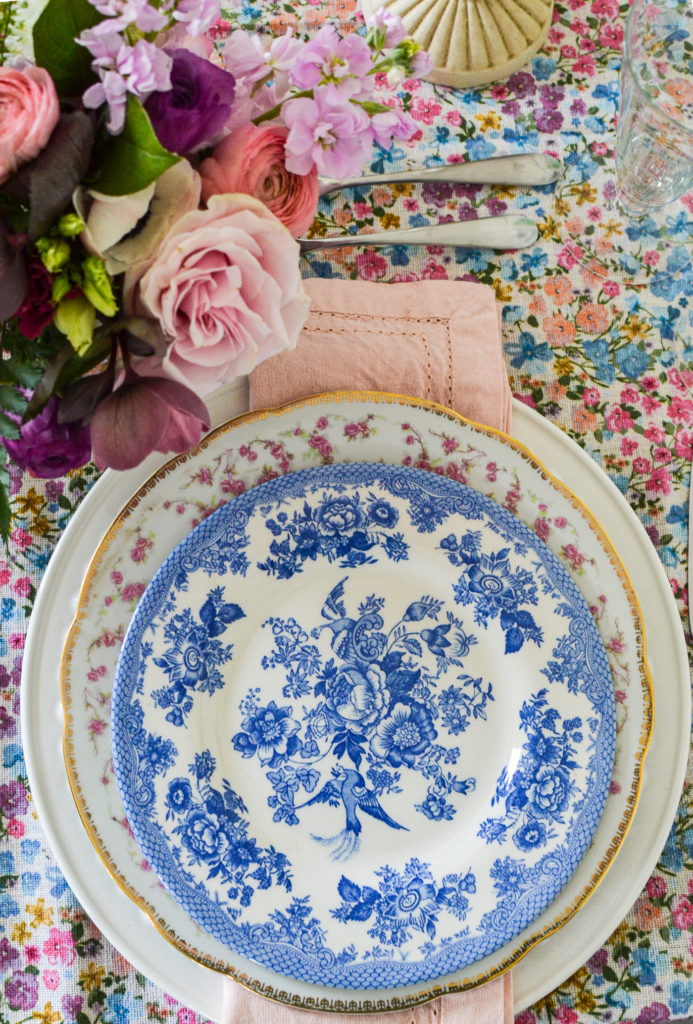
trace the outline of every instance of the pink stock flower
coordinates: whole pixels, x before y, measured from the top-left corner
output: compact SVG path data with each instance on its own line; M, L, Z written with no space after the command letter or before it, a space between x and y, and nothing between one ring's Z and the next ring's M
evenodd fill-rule
M259 362L283 350L293 348L307 316L309 303L302 286L297 245L287 229L259 200L244 194L211 195L206 209L188 212L167 233L147 270L128 273L125 280L125 307L159 321L165 342L165 354L145 359L139 366L158 364L162 373L189 385L201 394L252 370Z
M370 95L374 88L373 76L368 74L373 65L370 47L364 38L355 33L341 37L334 25L328 24L323 26L312 40L304 46L295 60L290 72L291 83L301 89L310 89L320 86L345 99L357 97L364 98Z
M320 93L315 98L301 97L287 101L282 110L282 116L290 131L286 141L286 169L299 174L308 174L315 165L319 172L333 178L343 178L357 175L370 154L372 145L372 134L369 117L361 107L350 103L336 104Z
M163 377L141 376L129 369L123 382L111 395L98 405L93 415L91 426L93 458L99 469L110 467L121 471L136 466L154 450L162 452L183 452L198 443L203 431L209 430L209 417L205 404L191 390L180 383Z
M287 171L285 164L285 145L289 130L281 126L248 124L227 136L216 148L212 156L204 161L200 168L202 183L202 196L205 201L213 194L242 192L253 196L263 202L294 236L302 235L309 227L315 215L318 201L318 178L315 166L304 176Z
M58 97L52 79L45 69L38 67L28 67L22 71L9 67L0 67L0 184L8 179L20 165L36 157L46 145L58 121L59 115Z

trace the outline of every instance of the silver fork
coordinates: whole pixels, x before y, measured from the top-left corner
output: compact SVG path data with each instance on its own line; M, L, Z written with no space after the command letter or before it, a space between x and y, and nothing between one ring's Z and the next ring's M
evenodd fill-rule
M367 175L341 180L319 177L319 191L321 196L346 187L371 187L377 184L388 184L400 182L423 183L427 182L456 183L472 183L490 185L513 185L526 186L551 184L557 180L561 169L561 161L544 153L527 153L507 156L501 156L460 163L383 174Z
M309 238L298 238L301 255L316 250L359 245L367 246L406 245L442 245L472 248L487 248L505 250L519 249L532 245L538 238L537 224L530 218L517 215L507 215L456 222L448 222L413 228L359 234Z

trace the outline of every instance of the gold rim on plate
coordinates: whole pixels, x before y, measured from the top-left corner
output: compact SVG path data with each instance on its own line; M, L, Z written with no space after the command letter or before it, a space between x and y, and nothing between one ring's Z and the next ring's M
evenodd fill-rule
M643 763L651 740L654 717L654 691L646 656L646 642L640 607L627 573L606 531L579 497L554 476L526 446L499 430L475 422L438 403L409 396L384 392L344 390L324 393L268 409L241 414L212 430L195 449L172 458L143 483L119 512L99 544L89 564L79 594L76 613L65 642L60 663L60 687L63 710L63 752L70 788L84 827L96 851L112 878L146 915L159 933L179 951L207 968L230 977L256 994L295 1008L347 1014L384 1012L410 1008L447 994L474 988L507 972L537 944L564 926L590 897L611 867L631 824L641 791ZM637 661L643 694L643 722L634 766L633 777L624 813L605 853L579 895L550 924L523 939L512 952L491 969L477 975L467 975L445 984L432 984L413 994L357 999L303 996L264 982L206 954L175 933L170 926L122 874L97 831L78 778L74 746L71 681L72 654L84 620L93 583L103 561L131 514L162 479L180 466L193 459L221 437L244 425L285 417L298 409L357 402L420 408L494 438L513 449L578 511L598 540L620 580L630 606L637 643Z

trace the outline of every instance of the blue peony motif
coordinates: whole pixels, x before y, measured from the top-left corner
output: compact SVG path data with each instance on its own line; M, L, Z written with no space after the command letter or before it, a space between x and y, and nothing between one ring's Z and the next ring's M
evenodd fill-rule
M538 767L528 794L532 810L536 814L544 817L555 818L568 806L571 785L568 770L560 765L543 764Z
M360 505L360 499L358 495L351 497L342 496L325 500L318 508L316 514L316 522L319 529L327 536L337 536L359 528L364 525L365 515Z
M216 815L209 814L202 809L196 809L189 814L184 828L181 835L181 842L193 855L195 859L210 862L219 862L222 852L226 849L225 837L220 827L219 821Z
M292 710L290 706L278 707L275 701L271 701L265 708L260 708L243 720L242 725L244 731L236 734L232 739L234 747L245 757L251 757L257 752L261 764L276 767L283 760L298 749L300 742L296 736L300 728L300 723L291 717Z
M171 812L180 813L186 810L191 806L192 800L192 788L188 779L182 778L176 778L169 781L167 794L165 802L168 810L167 817Z
M387 705L388 695L385 684L385 675L379 665L369 664L362 669L357 665L344 665L326 686L326 705L340 725L353 732L362 732L370 728L379 720Z
M380 723L371 741L370 747L375 756L381 758L394 767L399 767L404 764L410 767L415 763L417 756L428 748L437 735L430 713L426 708L418 704L404 704L398 703L392 710L388 717Z

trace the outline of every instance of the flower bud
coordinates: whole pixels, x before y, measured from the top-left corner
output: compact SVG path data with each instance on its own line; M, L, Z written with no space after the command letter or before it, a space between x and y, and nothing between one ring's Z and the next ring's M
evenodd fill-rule
M99 312L106 316L114 316L118 308L113 292L110 278L106 270L103 259L95 254L86 258L81 264L82 276L82 282L81 286L85 296Z
M67 241L61 238L55 238L45 237L36 240L36 247L38 251L42 262L44 266L49 273L57 273L63 268L70 258L70 247Z
M66 214L59 219L57 227L59 234L68 239L76 238L84 231L86 226L83 220L76 214Z

